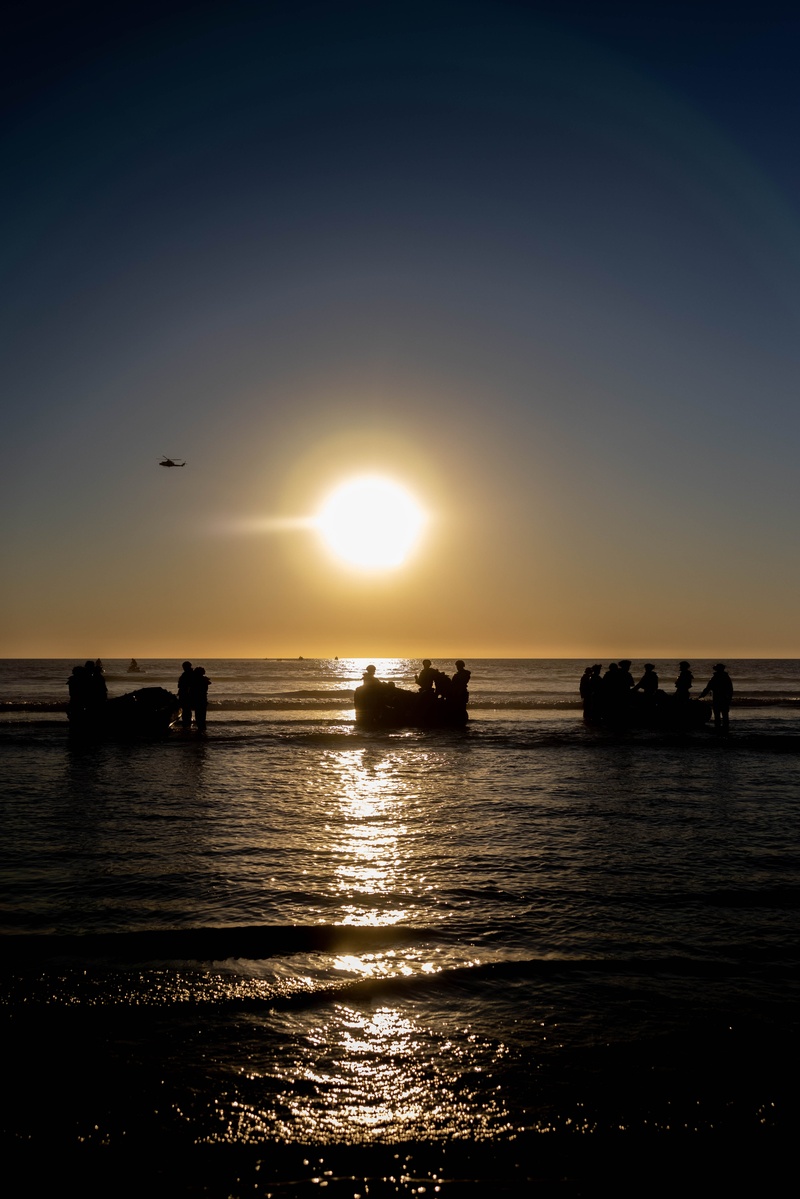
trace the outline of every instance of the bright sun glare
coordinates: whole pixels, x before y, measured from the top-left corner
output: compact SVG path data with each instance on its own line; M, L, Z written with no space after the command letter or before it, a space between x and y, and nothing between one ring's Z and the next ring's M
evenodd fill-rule
M371 569L385 569L401 566L418 540L425 521L425 515L410 494L397 484L385 478L370 476L348 481L335 490L327 499L317 517L315 523L326 545L336 556L353 565Z

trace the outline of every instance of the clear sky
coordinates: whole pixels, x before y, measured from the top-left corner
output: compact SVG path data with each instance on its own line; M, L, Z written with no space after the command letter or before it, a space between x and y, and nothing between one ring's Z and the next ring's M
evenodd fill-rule
M799 25L789 5L457 2L229 3L10 6L2 54L2 403L0 656L587 656L800 656L797 451L800 288ZM331 556L308 521L336 485L367 473L405 486L429 517L416 550L394 570L361 571ZM159 468L161 454L187 460L183 469Z

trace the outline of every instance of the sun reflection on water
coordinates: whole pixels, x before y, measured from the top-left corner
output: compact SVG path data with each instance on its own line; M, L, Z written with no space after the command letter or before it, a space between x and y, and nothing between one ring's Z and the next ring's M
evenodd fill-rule
M249 1086L265 1086L270 1093L259 1100L243 1091L218 1100L216 1116L221 1125L219 1133L203 1140L252 1143L267 1140L327 1144L389 1143L417 1139L484 1139L512 1129L501 1092L486 1094L485 1072L497 1064L506 1047L486 1044L478 1036L459 1043L439 1037L415 1011L387 1005L365 1008L336 1003L324 1014L320 1012L310 1028L307 1023L295 1043L295 1050L278 1073L252 1071L248 1076Z
M386 1143L419 1139L495 1137L510 1128L505 1099L499 1086L486 1087L506 1047L462 1027L461 998L443 981L440 991L434 980L449 969L471 963L474 956L462 947L449 949L417 943L364 952L307 955L292 961L291 970L305 974L312 994L316 983L320 1006L275 1011L255 1028L246 1076L215 1105L220 1131L216 1139L242 1143L274 1140L301 1143ZM436 771L438 760L421 749L410 766L407 753L383 745L328 751L323 757L317 804L324 817L324 851L318 859L333 893L339 898L339 922L350 925L385 926L413 920L418 910L413 898L431 881L420 847L429 825L425 796L420 790L420 771ZM435 996L387 992L386 984L424 975L436 989ZM278 1062L266 1050L263 1065L259 1065L258 1027L268 1044L275 1036L288 1048ZM262 965L274 974L275 962Z
M338 751L328 763L337 775L336 797L339 810L336 824L332 831L331 850L335 864L336 888L344 900L342 911L344 924L387 925L400 922L409 917L409 906L388 906L385 901L396 895L409 892L407 859L410 834L407 819L407 785L394 754L371 754L367 749ZM369 897L384 900L379 904L369 902Z
M487 1094L487 1080L496 1069L506 1047L463 1028L462 999L445 981L448 970L474 963L474 950L416 942L361 952L354 950L293 956L284 969L295 977L284 979L275 960L251 965L267 987L287 996L288 1004L253 1024L246 1071L214 1107L220 1133L209 1139L252 1143L267 1140L325 1144L387 1143L417 1139L495 1137L510 1128L504 1095L495 1083ZM422 747L412 755L386 743L325 751L308 803L320 816L321 845L315 864L338 907L338 924L380 927L415 921L420 909L414 898L434 882L436 856L430 854L430 803L419 777L436 776L440 757ZM430 994L403 991L412 976L424 976L435 990ZM319 997L319 1005L294 1007L293 996L304 990ZM288 1048L278 1061L267 1048L275 1037ZM258 1044L263 1036L264 1060Z

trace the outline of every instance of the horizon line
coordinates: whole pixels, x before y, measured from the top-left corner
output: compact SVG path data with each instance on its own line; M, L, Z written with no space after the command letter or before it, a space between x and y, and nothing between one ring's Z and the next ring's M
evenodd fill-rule
M553 654L519 655L501 654L437 653L426 650L424 654L383 654L297 655L247 655L194 652L170 655L158 654L141 654L135 661L178 661L191 658L234 661L329 662L340 661L401 660L414 661L429 657L433 660L456 658L468 658L473 661L567 661L584 662L590 658L617 661L625 660L621 655L597 654ZM630 661L644 660L648 658L676 660L687 659L703 660L770 661L800 661L800 655L710 652L690 652L632 654ZM76 659L126 662L132 657L128 654L98 654L93 658L89 654L60 654L0 655L0 662L41 661L70 661Z

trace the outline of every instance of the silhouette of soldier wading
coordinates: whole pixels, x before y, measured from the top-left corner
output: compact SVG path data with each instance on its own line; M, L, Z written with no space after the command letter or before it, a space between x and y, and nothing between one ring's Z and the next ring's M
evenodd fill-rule
M679 674L675 681L675 699L681 702L688 702L690 698L689 693L693 684L693 676L689 663L682 660L679 664Z
M193 676L193 667L191 662L185 660L182 664L182 672L177 684L177 692L181 707L181 724L184 729L190 729L192 721L192 709L191 692Z
M102 710L108 698L108 691L104 676L102 663L99 659L95 661L87 660L83 666L75 665L67 681L69 696L68 712L70 719L74 721L87 720L102 714Z
M205 670L201 665L193 670L190 691L191 706L194 710L196 726L199 732L206 733L206 719L208 700L208 689L211 681L206 677Z
M420 692L425 692L431 689L433 686L436 674L429 659L423 659L423 668L415 677L415 681L419 688Z
M465 668L465 664L463 660L455 661L456 673L451 677L448 695L451 703L466 707L469 699L468 685L471 677L471 672Z
M700 699L710 693L712 697L712 707L714 718L715 729L727 733L729 729L729 712L733 691L732 682L724 664L719 663L713 666L714 673L705 688L700 694Z

